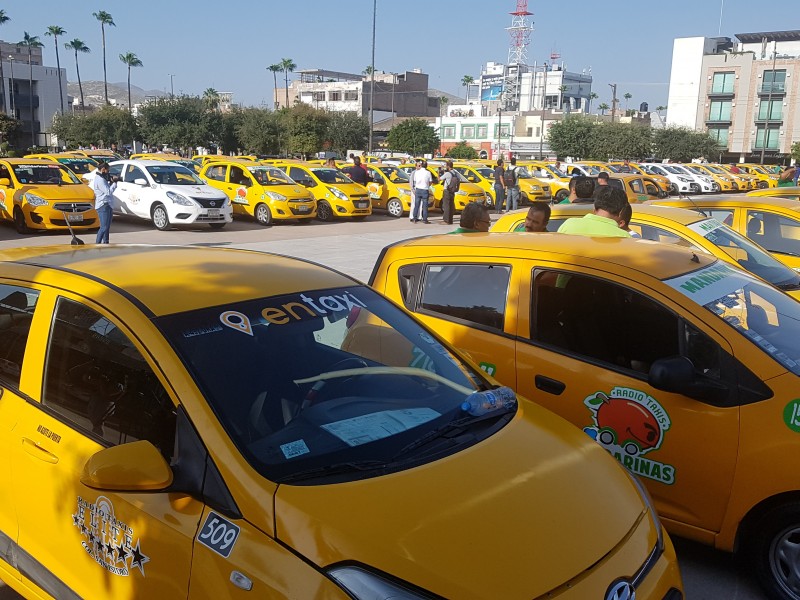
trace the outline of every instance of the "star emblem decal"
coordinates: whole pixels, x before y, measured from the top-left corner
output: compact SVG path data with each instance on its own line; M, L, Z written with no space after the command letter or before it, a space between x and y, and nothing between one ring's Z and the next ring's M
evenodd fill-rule
M144 576L144 564L151 560L147 556L140 552L140 542L137 538L136 546L132 550L132 554L133 560L131 561L130 568L138 567L142 575Z

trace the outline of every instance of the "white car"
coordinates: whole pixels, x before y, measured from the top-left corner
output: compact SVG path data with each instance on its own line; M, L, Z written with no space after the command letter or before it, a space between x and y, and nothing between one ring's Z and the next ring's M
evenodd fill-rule
M655 163L639 163L640 167L646 172L653 175L658 175L666 177L671 181L673 193L678 193L682 194L691 193L699 193L701 190L701 185L697 183L694 177L679 170L675 169L675 165Z
M172 162L149 160L122 160L109 163L109 175L119 177L112 204L115 215L129 215L152 221L157 230L165 230L177 225L207 224L214 229L220 229L232 221L232 204L224 193L208 185L187 168Z

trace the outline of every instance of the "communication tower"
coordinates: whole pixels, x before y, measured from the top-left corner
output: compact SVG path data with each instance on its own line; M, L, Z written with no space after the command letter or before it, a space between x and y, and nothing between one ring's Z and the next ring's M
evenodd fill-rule
M508 29L511 39L505 73L503 89L503 101L504 109L511 111L518 110L520 99L521 76L527 69L527 51L534 23L527 18L533 14L528 11L528 0L517 0L515 11L510 13L512 17L512 25Z

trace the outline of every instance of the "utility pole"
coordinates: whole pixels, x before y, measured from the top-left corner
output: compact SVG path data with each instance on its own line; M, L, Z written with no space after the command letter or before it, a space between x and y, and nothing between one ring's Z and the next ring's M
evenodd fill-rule
M174 74L169 74L170 78L170 86L171 92L170 97L173 98L174 98Z
M9 55L8 59L9 59L11 70L11 76L9 85L9 89L11 114L12 118L16 118L15 114L14 91L14 78L13 67L14 59L13 55Z
M498 121L497 144L497 153L496 160L502 157L501 135L502 127L502 108L498 108Z
M769 85L767 113L766 118L766 122L764 126L764 134L761 151L760 164L764 164L765 151L766 147L769 129L769 124L772 114L772 95L775 84L775 73L777 53L777 41L773 39L773 50L772 73L772 81ZM763 75L762 77L762 83L764 80Z
M617 88L617 84L608 84L612 89L612 96L611 119L611 123L614 123L615 119L616 106L617 102L617 94L616 96Z
M370 121L368 151L370 155L372 154L373 144L374 114L374 88L375 76L374 72L375 58L376 21L377 0L373 0L373 15L372 38L371 78L370 85L370 106L369 104Z
M542 100L541 123L539 153L539 159L543 161L543 140L545 133L545 119L546 97L546 90L548 70L548 65L546 61L543 65L543 83Z

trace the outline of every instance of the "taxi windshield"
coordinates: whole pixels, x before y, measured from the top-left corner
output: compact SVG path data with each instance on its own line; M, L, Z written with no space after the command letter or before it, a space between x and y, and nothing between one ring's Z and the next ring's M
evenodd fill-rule
M473 169L474 171L484 178L492 180L494 179L494 171L487 167L478 167Z
M58 158L57 160L59 163L64 165L76 174L84 174L88 173L96 168L97 164L94 160L86 158Z
M380 166L382 167L377 167L383 175L387 177L391 182L398 183L409 183L409 178L407 174L396 167L390 166Z
M702 175L707 175L707 173L702 169L697 167L691 166L687 166L686 169L691 172L695 174Z
M312 169L312 173L321 181L326 184L346 184L353 183L353 181L340 171L335 169L326 168L324 169Z
M800 289L800 274L782 263L748 239L716 219L708 219L689 224L689 228L698 233L735 259L741 267L780 288L787 291Z
M168 161L182 166L191 170L194 170L200 167L200 164L195 161L188 159L167 159Z
M577 165L579 166L589 174L587 175L593 176L597 176L601 172L599 168L595 166L591 165Z
M546 167L550 172L559 178L568 178L569 176L566 172L562 170L557 168L553 165L550 165Z
M273 482L306 484L357 479L399 470L434 460L480 441L504 425L515 412L516 399L507 387L491 392L486 381L401 310L369 288L356 284L350 287L303 292L248 301L162 317L155 320L181 358L236 447L254 468ZM494 395L505 400L496 409L476 418L462 405L473 393L482 398ZM457 438L451 433L463 427Z
M276 168L264 166L262 167L247 167L248 172L254 177L259 184L263 186L274 185L290 185L294 183L284 172Z
M705 165L705 169L706 169L712 173L724 175L728 173L724 170L722 168L710 165Z
M194 173L185 167L172 163L166 162L162 164L147 166L146 169L155 182L159 184L174 185L206 185Z
M15 178L22 184L50 184L54 185L75 184L81 184L80 180L69 170L60 164L54 163L50 164L16 164L12 165Z
M800 375L800 303L771 286L756 279L751 275L727 264L718 261L697 271L664 281L669 285L721 319L791 372Z

